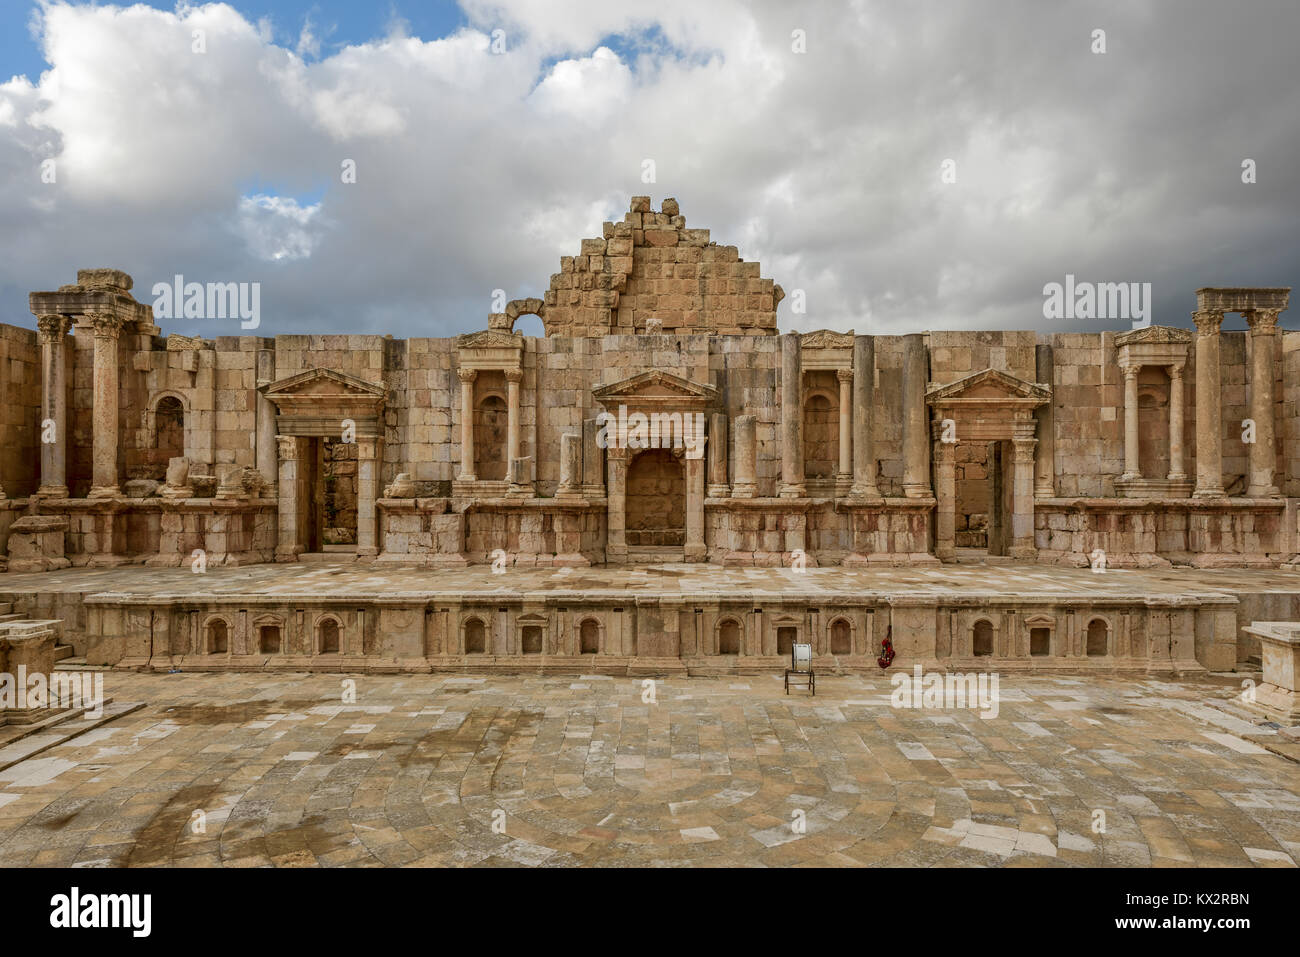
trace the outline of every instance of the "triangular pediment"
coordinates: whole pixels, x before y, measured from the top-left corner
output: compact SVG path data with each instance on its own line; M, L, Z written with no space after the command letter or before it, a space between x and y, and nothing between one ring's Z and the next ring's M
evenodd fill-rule
M711 385L698 383L663 371L649 371L618 382L593 389L592 396L601 402L618 401L626 402L630 400L654 401L677 400L695 402L709 402L715 400L719 394L717 388Z
M803 349L835 348L842 349L852 349L854 342L854 334L853 330L843 333L825 329L813 331L800 335L800 344Z
M458 336L457 343L459 348L500 348L521 349L523 344L523 337L509 332L490 329Z
M948 384L931 387L927 392L927 402L932 404L938 401L975 399L986 400L1029 400L1037 404L1050 400L1051 390L1045 385L1027 382L1009 374L995 369L985 369Z
M1120 346L1143 343L1155 344L1190 343L1192 339L1191 331L1181 328L1152 325L1136 329L1132 329L1116 335L1114 339L1116 346Z
M280 398L318 396L342 396L383 398L386 392L385 387L335 370L316 368L274 382L264 387L262 391L271 399Z

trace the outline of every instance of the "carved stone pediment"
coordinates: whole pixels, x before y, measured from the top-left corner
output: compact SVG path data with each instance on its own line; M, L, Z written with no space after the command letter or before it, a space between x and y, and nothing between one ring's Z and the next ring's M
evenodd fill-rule
M1051 397L1051 388L1045 385L1027 382L1002 371L991 369L985 369L948 384L929 387L927 391L927 402L932 405L967 402L977 400L986 402L1002 400L1013 400L1013 404L1035 406L1046 403Z
M1139 344L1189 344L1192 340L1192 333L1188 330L1179 328L1154 325L1142 328L1126 331L1115 336L1115 345L1120 346Z
M663 371L649 371L618 382L596 388L592 392L593 397L607 407L622 405L676 406L682 408L694 408L701 407L716 401L720 392L712 385L698 383Z
M841 333L825 329L803 334L800 338L801 349L852 349L854 344L854 332Z
M523 338L512 333L495 329L489 329L459 336L456 343L460 349L504 349L521 350L523 345Z
M291 396L338 396L383 398L387 392L382 385L369 382L348 374L328 369L316 368L277 381L262 387L263 393L273 400Z

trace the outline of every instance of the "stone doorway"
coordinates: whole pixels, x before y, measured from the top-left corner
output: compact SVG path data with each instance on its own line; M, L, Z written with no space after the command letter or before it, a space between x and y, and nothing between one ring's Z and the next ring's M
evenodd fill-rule
M630 546L684 547L686 536L686 475L682 457L667 449L652 449L638 453L628 465L626 501L626 543Z
M980 562L992 557L1008 556L1011 543L1010 525L1014 506L1011 467L1014 460L1014 444L1006 439L984 443L970 442L955 448L954 484L955 491L954 541L958 560Z
M315 437L309 440L311 448L308 456L311 511L309 525L310 535L305 543L309 552L352 549L357 545L357 475L358 455L357 444L328 437Z

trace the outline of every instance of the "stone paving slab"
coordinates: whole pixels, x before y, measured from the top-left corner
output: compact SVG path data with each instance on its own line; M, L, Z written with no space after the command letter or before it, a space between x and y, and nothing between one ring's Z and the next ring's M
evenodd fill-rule
M894 709L888 674L825 678L816 697L782 693L779 677L668 679L654 684L604 677L345 676L312 674L114 674L105 675L108 693L152 704L0 772L0 866L912 866L1207 865L1293 867L1300 858L1300 766L1204 718L1206 702L1225 702L1241 690L1236 680L1203 676L1175 681L1002 674L999 715L986 719L966 709Z
M536 594L546 596L708 595L808 597L811 601L841 594L855 597L900 595L929 598L966 593L983 597L1157 598L1255 593L1300 593L1300 570L1109 569L1103 572L1038 564L953 565L913 568L728 568L709 564L619 565L584 568L510 568L498 575L485 565L446 569L419 569L357 564L286 563L235 567L210 567L201 575L184 568L81 568L34 574L0 575L0 593L100 593L152 599L247 596L273 598L345 595L349 598L406 598Z

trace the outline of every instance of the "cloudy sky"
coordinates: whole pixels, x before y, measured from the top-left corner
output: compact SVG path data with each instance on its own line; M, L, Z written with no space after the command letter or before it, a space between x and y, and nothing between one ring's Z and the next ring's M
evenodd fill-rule
M1043 286L1073 273L1080 281L1153 283L1155 323L1186 325L1199 285L1300 285L1300 57L1300 5L1293 0L1178 0L792 3L725 0L463 0L459 3L272 0L122 6L0 0L0 122L0 321L32 327L25 295L73 281L77 267L113 266L131 273L142 302L158 280L261 282L262 334L350 331L443 336L485 327L495 288L512 298L541 295L563 256L625 211L631 195L676 196L689 226L706 227L788 290L805 290L807 313L778 312L782 328L890 333L948 328L1122 329L1126 322L1044 320ZM170 320L163 330L205 335L239 334L233 321ZM1256 183L1242 183L1245 159L1255 161ZM341 182L347 160L355 163L356 183Z

